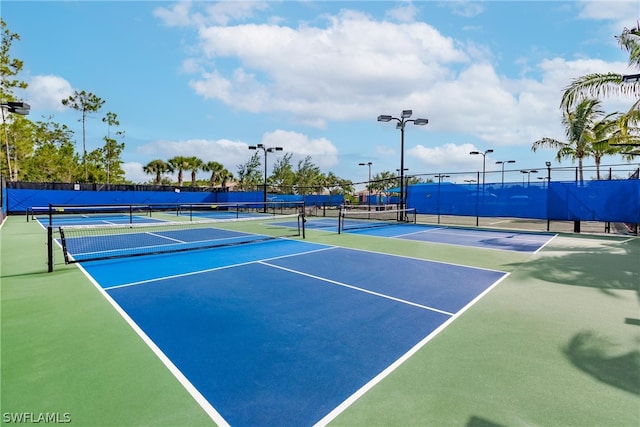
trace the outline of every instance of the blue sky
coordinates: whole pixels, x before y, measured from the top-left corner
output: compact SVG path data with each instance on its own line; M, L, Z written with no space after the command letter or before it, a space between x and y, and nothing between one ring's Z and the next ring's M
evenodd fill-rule
M410 175L481 170L482 157L469 155L469 151L493 149L486 159L486 171L499 170L496 160L516 160L506 180L523 179L516 169L544 168L545 160L556 166L571 166L571 162L555 163L555 150L530 151L532 142L544 136L564 140L559 103L563 88L574 78L593 72L637 73L627 66L628 55L618 47L615 37L640 19L640 1L485 1L415 1L411 2L355 1L180 2L162 1L28 1L2 0L1 13L10 30L22 38L12 46L11 56L25 61L21 78L31 86L21 95L31 106L31 120L52 116L76 131L76 148L82 146L78 113L62 106L60 101L78 90L90 91L106 101L102 110L87 123L87 150L99 147L107 130L101 119L108 112L117 113L126 146L122 156L128 178L138 183L153 179L142 172L142 166L155 158L166 160L177 155L194 155L223 163L233 174L251 155L248 145L280 146L293 155L294 166L307 155L324 171L358 182L367 181L368 170L357 163L372 162L372 174L400 168L400 133L393 124L376 122L378 114L400 115L403 109L412 109L415 117L429 118L428 126L407 126L405 134L405 165ZM604 105L608 112L627 110L631 99L609 99ZM272 153L268 159L268 169L282 153ZM450 180L461 182L471 175L454 175ZM619 158L607 158L604 163L621 163Z

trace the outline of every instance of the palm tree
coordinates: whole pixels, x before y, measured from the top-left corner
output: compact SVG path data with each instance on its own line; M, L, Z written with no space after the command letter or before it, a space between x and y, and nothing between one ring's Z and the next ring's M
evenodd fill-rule
M168 160L168 163L174 171L177 170L178 172L178 185L182 187L183 179L183 171L188 169L190 165L187 157L181 156L176 156Z
M196 185L196 179L197 171L201 169L204 165L204 162L199 158L194 156L186 158L189 167L187 167L191 172L191 184L194 188Z
M224 167L222 164L216 161L209 161L202 166L202 170L206 172L211 172L210 181L210 186L214 188L220 179L220 175Z
M164 173L169 172L173 172L173 169L171 165L159 159L153 160L143 167L143 171L147 174L155 174L154 184L159 185L161 184L162 177L160 176Z
M622 146L625 142L638 143L638 134L630 130L630 124L636 129L640 118L640 81L628 82L623 81L623 74L611 73L593 73L575 79L564 91L560 107L564 110L572 108L585 98L603 98L620 95L633 97L635 101L628 112L621 117L619 125L621 131L620 136L628 140L619 142ZM636 28L625 28L620 36L616 37L620 46L629 53L628 65L640 71L640 22Z
M601 101L594 99L586 99L579 102L573 111L565 110L562 122L565 128L566 142L559 141L553 138L546 137L534 142L531 150L535 152L541 148L558 148L556 160L560 161L564 158L578 159L579 180L583 182L583 159L594 156L598 167L601 157L607 152L609 139L617 127L617 121L611 119L616 113L608 115L602 119L597 120L605 114L601 107Z
M228 181L234 179L232 172L231 172L225 168L220 172L219 177L222 189L227 187L227 185Z

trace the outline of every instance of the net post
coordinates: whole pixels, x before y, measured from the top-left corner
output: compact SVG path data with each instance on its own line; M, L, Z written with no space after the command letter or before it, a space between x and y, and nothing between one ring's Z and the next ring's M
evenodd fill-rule
M53 228L50 224L47 228L47 259L48 271L49 273L53 271L54 261L53 252L54 254L53 247Z
M342 228L342 223L343 211L344 207L342 206L340 206L338 213L338 234L341 234Z
M49 203L49 210L48 214L49 218L49 227L52 227L53 225L53 207L51 203Z
M128 223L132 224L133 222L133 205L129 205L129 218L130 222Z

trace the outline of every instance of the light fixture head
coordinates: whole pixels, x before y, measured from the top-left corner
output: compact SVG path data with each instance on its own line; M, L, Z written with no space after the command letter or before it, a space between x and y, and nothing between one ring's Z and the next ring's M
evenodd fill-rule
M476 151L472 151L468 154L473 155L477 155L481 154L480 152Z
M412 114L412 110L403 110L401 116L401 118L410 118Z
M428 119L420 118L414 120L414 125L417 125L422 126L428 124Z
M258 148L255 146L251 145L247 147L249 148L247 149L254 150Z
M380 122L388 122L392 120L392 116L390 115L379 115L377 119Z
M549 167L551 166L551 162L547 161L546 160L545 164L548 168Z
M492 153L493 153L494 150L492 149L487 149L489 150L485 150L485 154Z

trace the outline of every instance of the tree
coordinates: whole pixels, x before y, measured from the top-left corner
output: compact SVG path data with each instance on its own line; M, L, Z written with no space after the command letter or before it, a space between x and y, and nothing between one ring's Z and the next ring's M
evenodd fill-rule
M15 88L26 89L29 85L25 82L12 78L20 73L23 67L23 61L10 57L10 52L13 42L20 40L20 36L12 32L8 29L4 20L0 18L0 28L2 32L2 38L0 46L0 98L3 102L15 101L13 91ZM6 165L10 181L17 181L17 164L12 169L11 156L12 149L7 124L10 121L7 112L4 108L0 108L2 124L4 128L5 144Z
M162 182L162 174L169 172L173 172L173 169L171 165L167 163L160 159L156 159L151 161L143 167L143 171L147 174L155 175L154 185L160 185Z
M564 112L562 123L564 125L567 141L563 142L555 139L546 137L534 142L531 150L535 152L541 148L551 148L558 149L556 158L559 162L564 158L578 159L579 180L583 182L583 159L592 156L598 156L597 160L598 164L608 145L608 141L614 131L615 122L610 118L617 113L610 114L601 120L597 120L604 115L604 111L600 108L601 102L594 99L586 99L578 103L574 110Z
M120 124L115 113L108 112L102 121L107 124L107 136L104 138L105 144L102 150L102 164L104 165L106 172L106 183L108 184L112 182L122 182L124 179L124 172L121 167L122 162L120 156L125 146L124 142L118 142L118 138L124 138L124 131L117 130L117 128ZM111 137L111 128L116 127L114 137Z
M222 189L227 187L227 185L228 181L234 179L233 175L230 171L225 168L220 172L219 177L221 184Z
M624 82L621 74L611 72L607 73L593 73L575 79L565 89L561 103L561 108L566 111L575 106L582 100L586 98L594 98L599 99L611 96L630 96L635 100L629 111L620 117L619 121L620 133L617 143L624 145L626 143L638 143L637 127L640 117L640 82ZM620 36L616 36L620 47L629 53L628 65L640 71L640 25L635 28L625 28Z
M184 170L188 170L190 166L189 162L187 157L181 156L176 156L168 160L168 164L169 164L173 171L178 171L178 185L182 187L183 181L183 174Z
M246 163L237 165L238 171L238 188L242 190L246 190L251 188L255 188L263 182L263 176L260 169L261 165L259 153L258 152L254 152L251 157Z
M79 92L76 90L73 95L61 101L63 105L75 110L81 112L82 133L83 151L82 161L86 180L88 179L88 173L86 161L87 154L86 145L86 119L89 113L95 113L101 109L105 101L98 97L92 93L83 90Z
M226 169L222 164L216 161L209 161L202 166L202 170L206 172L211 172L211 175L209 181L211 187L216 187L220 183L223 188L226 187L226 181L232 177L231 172Z
M204 162L199 158L195 156L191 156L193 157L187 157L187 161L188 165L187 169L191 171L191 184L194 188L196 185L196 181L197 171L201 169L204 165Z
M371 192L378 193L382 193L398 185L398 177L393 172L387 171L382 171L381 173L375 174L367 188Z
M311 156L306 156L304 160L300 160L298 163L297 169L295 173L296 190L297 194L304 195L320 191L323 187L322 178L322 174L318 166L315 165L312 161Z
M272 173L268 180L270 184L282 193L289 194L293 193L293 189L295 184L296 175L291 164L292 153L285 153L284 156L276 160L273 167Z
M354 189L353 183L351 180L343 179L337 176L333 172L329 172L328 174L324 176L323 183L324 186L329 192L330 197L335 194L341 194L345 195L353 193Z
M78 176L79 159L72 140L73 132L65 125L61 125L52 121L51 117L46 121L37 121L33 126L32 140L34 141L34 149L32 155L26 159L23 178L28 181L55 182L74 182Z

